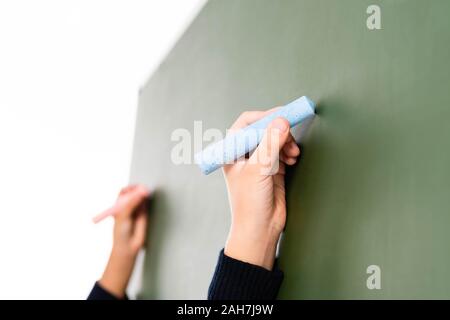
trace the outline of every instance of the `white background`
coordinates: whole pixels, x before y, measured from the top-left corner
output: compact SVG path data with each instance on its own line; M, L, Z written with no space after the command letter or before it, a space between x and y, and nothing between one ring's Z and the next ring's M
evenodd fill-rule
M64 0L0 0L0 299L27 298L84 299L95 281L101 274L107 260L111 244L112 218L94 226L91 221L92 216L113 203L120 188L127 183L130 164L138 91L169 50L204 3L204 0L148 0L144 1L80 0L68 1Z

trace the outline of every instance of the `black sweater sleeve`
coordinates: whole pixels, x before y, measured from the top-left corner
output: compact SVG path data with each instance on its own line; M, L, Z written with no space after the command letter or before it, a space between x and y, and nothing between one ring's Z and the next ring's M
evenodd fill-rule
M96 282L89 295L87 299L88 300L128 300L128 297L126 296L122 299L120 299L113 295L108 291L103 288L98 282Z
M223 250L221 250L215 272L208 291L208 300L271 300L276 299L279 289L283 280L283 272L275 265L272 271L267 270L261 267L244 262L231 258L225 255ZM97 281L86 300L120 300L103 288ZM124 300L129 300L126 295Z
M223 250L220 253L219 258L214 275L209 288L208 295L208 300L271 300L276 299L277 295L283 279L283 272L279 270L275 264L274 269L270 271L261 267L237 260L226 256Z

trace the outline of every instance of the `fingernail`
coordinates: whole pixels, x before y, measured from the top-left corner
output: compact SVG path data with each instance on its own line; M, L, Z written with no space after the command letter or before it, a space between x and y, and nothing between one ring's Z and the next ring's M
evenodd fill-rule
M282 132L283 132L287 131L288 127L287 121L280 118L276 118L272 124L272 127L278 129Z

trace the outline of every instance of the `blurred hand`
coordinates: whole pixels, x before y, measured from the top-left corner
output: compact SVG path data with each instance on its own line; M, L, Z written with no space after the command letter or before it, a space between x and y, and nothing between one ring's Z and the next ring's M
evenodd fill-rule
M120 209L114 217L115 218L113 236L113 246L107 266L102 277L99 282L101 286L119 298L123 298L135 263L136 257L139 251L143 246L145 242L147 231L147 218L146 199L148 198L149 192L143 185L132 185L122 189L119 194L117 202L121 202Z
M232 214L232 223L225 248L225 254L230 257L271 270L275 259L277 243L286 223L286 206L284 176L285 172L285 165L292 165L296 163L300 150L290 132L289 122L283 118L276 118L268 127L260 144L248 159L242 159L235 163L224 166L224 173L228 191ZM232 131L238 130L264 117L278 108L264 111L245 112L239 117L230 129Z

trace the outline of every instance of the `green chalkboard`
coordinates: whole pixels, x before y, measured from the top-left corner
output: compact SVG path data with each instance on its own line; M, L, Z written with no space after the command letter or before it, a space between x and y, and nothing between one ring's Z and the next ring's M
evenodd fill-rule
M280 246L280 265L286 275L279 298L297 299L322 298L450 298L450 131L450 1L310 0L214 0L207 4L142 90L141 89L130 180L147 183L158 188L159 194L155 195L141 298L205 298L218 253L224 244L229 223L229 211L224 182L220 171L204 178L194 165L175 165L171 160L171 151L176 143L170 139L174 129L184 128L193 133L195 120L202 120L203 130L214 128L225 130L241 112L280 105L306 94L318 103L318 115L302 139L302 159L289 175L287 228ZM367 268L373 265L379 266L381 289L369 289ZM375 4L380 11L372 11Z

